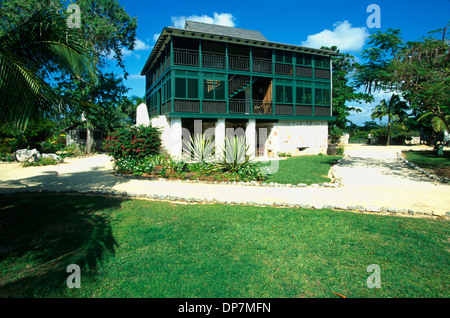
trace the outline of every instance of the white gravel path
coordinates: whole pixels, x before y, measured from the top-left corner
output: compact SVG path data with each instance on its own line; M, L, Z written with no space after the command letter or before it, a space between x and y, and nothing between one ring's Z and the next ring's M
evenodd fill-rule
M407 215L425 215L450 216L450 184L445 184L430 180L397 159L397 152L406 147L382 147L359 145L347 145L346 156L334 169L335 176L342 179L343 185L337 188L315 187L271 187L194 183L167 181L131 179L113 175L113 166L109 157L102 155L81 159L66 159L64 163L56 166L34 167L23 168L18 164L0 164L0 193L6 194L27 191L57 191L68 192L72 191L93 193L111 191L155 198L181 198L202 201L245 203L267 205L307 206L316 208L325 207L353 210L358 209L377 212L388 212ZM420 148L425 146L415 146Z

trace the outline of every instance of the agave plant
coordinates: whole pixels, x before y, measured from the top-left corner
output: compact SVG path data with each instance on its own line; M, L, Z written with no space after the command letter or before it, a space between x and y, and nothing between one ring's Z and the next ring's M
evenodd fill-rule
M56 106L63 104L63 98L55 92L49 83L49 78L56 75L73 75L79 80L96 80L95 72L90 54L83 44L76 35L74 30L69 29L63 16L53 11L41 10L22 24L1 34L0 39L0 109L3 122L24 129L29 119L34 115L60 109Z
M188 141L184 140L184 144L185 144L189 151L185 155L188 160L193 158L194 162L210 162L214 160L215 152L215 145L213 136L208 137L204 134L196 134L194 140L190 134L190 138Z
M250 165L251 161L250 155L248 155L249 145L246 144L246 140L244 136L227 136L225 142L225 147L222 154L222 159L220 163L218 163L219 168L231 172L237 172L242 169Z

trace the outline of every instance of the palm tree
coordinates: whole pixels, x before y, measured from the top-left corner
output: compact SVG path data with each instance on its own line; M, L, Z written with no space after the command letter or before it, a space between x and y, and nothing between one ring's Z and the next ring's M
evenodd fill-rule
M400 121L407 116L406 110L408 109L407 103L405 101L401 100L399 96L394 93L387 102L384 98L380 103L380 104L376 106L372 113L371 118L374 119L381 119L386 116L388 117L387 134L388 134L387 145L390 146L390 133L391 123L396 121Z
M92 66L91 56L76 34L77 30L68 28L65 17L53 11L40 10L24 23L0 35L0 117L3 123L24 130L29 120L34 116L61 110L64 104L64 97L58 95L49 83L51 78L57 75L73 75L79 80L95 80L96 76Z

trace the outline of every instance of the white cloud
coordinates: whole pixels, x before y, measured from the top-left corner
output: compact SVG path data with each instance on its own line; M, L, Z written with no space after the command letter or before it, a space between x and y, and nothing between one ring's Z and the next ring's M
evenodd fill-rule
M123 55L123 56L128 57L132 55L134 51L147 51L152 49L152 46L149 45L143 41L139 39L136 39L133 51L125 48L122 48L121 51Z
M217 14L219 13L214 12L213 17L205 15L200 16L196 15L192 15L187 17L185 16L172 17L172 23L173 27L180 28L184 28L186 20L205 23L223 25L221 26L226 26L235 27L235 17L231 14L227 13L223 13Z
M127 79L130 80L144 80L145 78L146 77L139 75L141 74L132 74L128 76Z
M347 21L342 22L338 22L333 25L334 29L330 30L326 29L319 33L308 36L306 41L304 41L300 44L303 46L315 48L319 48L324 45L328 47L335 46L342 52L356 51L362 49L369 34L366 27L354 27Z
M135 45L134 50L138 51L139 50L150 50L151 48L150 46L141 40L139 39L138 38L135 42Z

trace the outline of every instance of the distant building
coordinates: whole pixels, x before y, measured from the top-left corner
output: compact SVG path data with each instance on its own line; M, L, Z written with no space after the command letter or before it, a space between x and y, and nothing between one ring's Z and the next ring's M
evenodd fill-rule
M183 131L193 132L195 126L198 132L213 131L217 148L223 146L225 135L232 129L244 131L252 155L275 156L281 152L294 155L326 153L328 142L328 121L332 120L332 71L331 58L335 52L268 41L260 32L190 21L186 21L185 28L165 27L161 33L141 73L146 76L146 102L153 126L161 127L163 132L163 146L168 153L174 156L181 156Z
M66 147L75 144L84 147L86 146L87 133L85 128L80 127L81 123L76 123L63 130L66 135ZM105 133L102 129L98 128L94 128L93 137L94 141L93 145L93 149L98 150L96 151L102 150L103 137Z

